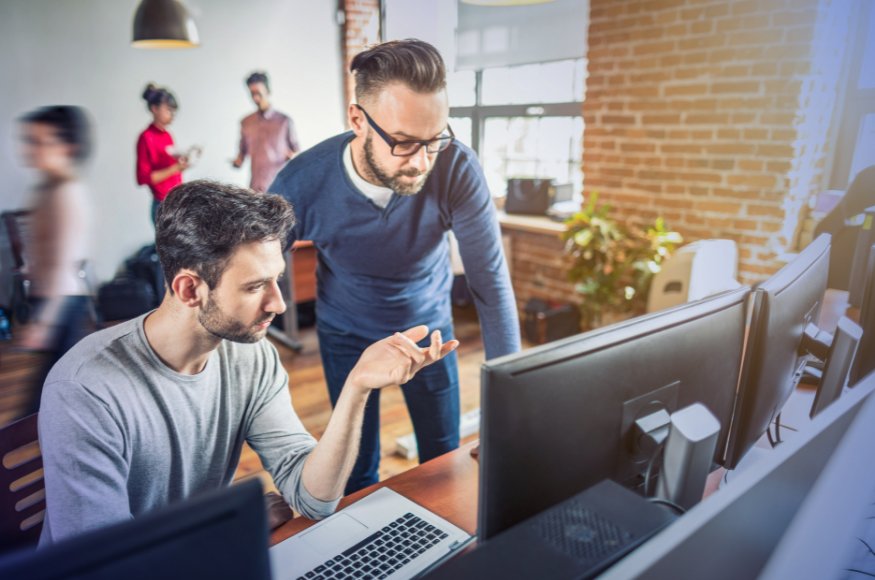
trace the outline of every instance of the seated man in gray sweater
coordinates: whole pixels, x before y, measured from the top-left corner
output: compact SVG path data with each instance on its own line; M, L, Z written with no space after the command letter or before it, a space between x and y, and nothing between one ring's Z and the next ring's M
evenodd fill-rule
M356 457L365 403L371 390L407 382L416 372L457 348L457 340L442 344L439 332L433 332L427 349L415 346L429 331L422 325L378 341L365 351L347 379L347 384L319 443L307 432L291 406L287 375L272 344L263 340L271 320L286 309L276 282L284 273L283 249L295 220L291 206L281 197L208 181L195 181L176 187L159 209L155 240L169 291L156 311L89 336L68 352L51 371L45 384L39 420L39 432L45 471L47 509L41 542L47 543L119 521L231 482L245 440L257 453L287 502L306 517L319 518L334 512Z

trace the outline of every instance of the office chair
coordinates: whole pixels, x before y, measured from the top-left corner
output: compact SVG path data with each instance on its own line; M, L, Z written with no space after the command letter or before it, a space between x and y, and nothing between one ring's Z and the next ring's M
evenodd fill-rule
M848 290L850 285L851 271L858 236L860 232L860 226L847 225L846 221L862 213L869 207L875 205L875 165L863 169L857 174L839 203L817 225L814 232L814 239L822 233L829 233L832 237L829 282L829 288Z
M40 536L46 507L44 481L42 468L43 464L39 447L37 427L38 415L32 414L16 421L0 429L0 553L31 545L35 546Z
M11 274L13 287L10 306L14 320L19 324L26 324L30 319L33 313L29 300L29 293L30 281L27 275L27 264L25 251L27 222L32 212L25 210L6 211L0 214L7 235L12 257L12 267ZM89 299L88 305L91 322L94 328L100 328L102 322L96 302L96 286L92 265L88 260L82 260L76 263L76 272Z
M24 235L25 223L30 212L22 210L3 212L0 217L7 235L12 258L11 278L12 284L12 292L9 306L11 310L13 319L20 324L26 324L30 318L31 308L27 300L28 294L29 281L26 275L26 262L24 248L25 244Z

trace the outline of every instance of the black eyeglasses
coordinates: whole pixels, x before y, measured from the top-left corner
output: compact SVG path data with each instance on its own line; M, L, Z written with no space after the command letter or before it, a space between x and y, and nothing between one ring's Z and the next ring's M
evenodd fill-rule
M357 108L362 111L368 122L373 128L390 147L392 156L408 157L416 154L424 145L427 153L434 154L443 151L451 144L454 139L454 133L448 124L447 129L450 135L445 135L429 140L413 140L399 141L394 139L378 126L365 110L360 105L356 104Z

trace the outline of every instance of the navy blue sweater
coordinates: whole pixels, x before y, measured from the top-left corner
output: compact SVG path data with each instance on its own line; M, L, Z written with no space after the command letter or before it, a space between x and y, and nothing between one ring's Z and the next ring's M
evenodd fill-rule
M433 329L452 324L450 296L452 280L447 232L452 230L458 240L468 283L480 317L487 359L518 351L520 347L519 325L513 292L503 252L494 207L481 169L473 151L456 141L437 157L434 169L420 192L412 196L393 195L386 209L380 208L354 186L344 168L342 154L353 133L348 132L329 139L296 156L280 172L270 189L291 201L298 221L294 232L296 239L311 240L318 251L318 285L317 318L329 325L374 340L422 323Z

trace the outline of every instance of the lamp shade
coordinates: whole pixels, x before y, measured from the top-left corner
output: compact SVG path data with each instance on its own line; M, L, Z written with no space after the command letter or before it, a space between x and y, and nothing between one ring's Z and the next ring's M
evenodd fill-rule
M176 0L142 0L137 9L134 17L132 46L142 48L188 48L200 45L196 25L184 5Z

